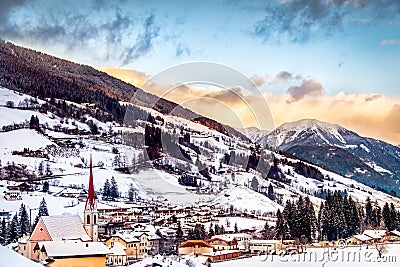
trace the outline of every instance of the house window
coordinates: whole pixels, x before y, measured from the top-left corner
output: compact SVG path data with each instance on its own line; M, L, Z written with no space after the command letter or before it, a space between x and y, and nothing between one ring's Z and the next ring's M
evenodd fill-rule
M90 224L90 215L87 215L87 224Z
M93 224L94 224L98 223L96 221L96 215L94 215Z

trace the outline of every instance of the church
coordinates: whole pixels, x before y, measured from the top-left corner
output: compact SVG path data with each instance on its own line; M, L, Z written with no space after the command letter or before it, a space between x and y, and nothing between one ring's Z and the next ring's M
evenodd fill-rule
M24 240L19 241L18 252L31 260L43 262L48 266L56 267L69 266L83 266L96 267L105 266L106 258L108 251L107 247L102 243L98 241L98 213L93 181L92 158L90 155L90 168L88 193L84 211L84 221L77 215L68 215L46 216L41 217L30 236Z

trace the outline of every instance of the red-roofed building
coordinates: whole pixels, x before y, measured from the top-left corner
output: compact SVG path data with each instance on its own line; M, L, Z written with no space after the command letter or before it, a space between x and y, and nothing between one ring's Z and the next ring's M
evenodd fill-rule
M178 254L181 255L193 254L197 255L201 255L211 253L213 252L213 246L202 240L188 240L179 245L178 250Z

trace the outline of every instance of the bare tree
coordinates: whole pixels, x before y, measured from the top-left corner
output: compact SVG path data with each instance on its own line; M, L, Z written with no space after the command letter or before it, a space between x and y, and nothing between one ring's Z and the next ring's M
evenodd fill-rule
M383 254L387 253L388 251L387 241L383 241L385 242L375 243L374 242L374 246L378 253L379 258L381 258Z

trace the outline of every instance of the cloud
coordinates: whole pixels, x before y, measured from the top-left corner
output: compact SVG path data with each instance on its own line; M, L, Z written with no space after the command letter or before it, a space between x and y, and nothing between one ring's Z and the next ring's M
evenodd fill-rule
M27 1L28 0L4 0L0 1L0 23L4 24L7 20L8 16L13 9L24 5Z
M141 87L143 83L145 83L148 78L148 76L144 73L130 69L128 69L120 67L99 67L97 69L117 78L123 81L131 84L137 87Z
M383 95L381 94L372 94L374 95L369 95L365 97L365 100L366 102L373 101L383 98Z
M313 79L305 79L300 86L291 86L287 91L291 97L290 102L297 101L305 97L306 96L320 96L325 94L325 91L321 84L317 81Z
M257 75L253 75L250 79L259 87L265 84L266 83L266 79L264 77Z
M145 21L143 26L144 30L138 35L136 43L132 47L128 47L124 49L124 51L121 56L121 65L125 65L142 56L148 52L152 47L153 43L153 39L157 37L159 33L160 28L154 23L155 19L154 15L150 15Z
M267 1L265 8L264 17L256 22L250 30L251 34L262 38L264 42L275 43L287 42L292 43L304 43L311 39L330 38L337 33L343 31L344 25L347 18L350 17L350 21L355 21L363 23L370 23L392 18L398 15L397 9L400 7L400 2L396 0L380 0L376 1L362 0L329 0L325 1L313 0L282 0L278 1ZM355 20L351 17L361 10L370 10L375 16L371 18Z
M126 65L150 52L153 46L154 40L158 37L160 29L153 14L134 14L106 1L82 3L82 8L79 3L73 2L61 10L57 4L54 11L50 1L46 6L33 1L28 2L18 1L22 5L6 5L6 11L2 10L3 21L0 25L0 34L3 38L15 41L24 41L39 46L53 47L53 49L79 53L102 62L107 61L117 62L121 65ZM5 5L2 0L1 5ZM19 19L24 16L24 20Z
M383 46L390 45L400 45L400 40L396 39L386 39L382 40L380 44Z

